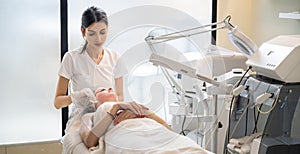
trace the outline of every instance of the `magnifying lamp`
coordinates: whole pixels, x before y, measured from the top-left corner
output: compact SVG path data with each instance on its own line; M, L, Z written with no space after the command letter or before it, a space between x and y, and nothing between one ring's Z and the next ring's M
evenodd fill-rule
M154 36L148 35L145 39L145 40L151 48L151 51L152 49L154 53L156 53L155 49L151 46L154 44L156 44L168 41L185 37L188 37L208 32L216 31L222 29L227 29L229 30L228 35L230 40L235 47L242 53L247 57L251 56L257 49L257 47L255 43L243 33L239 31L237 27L233 26L230 22L231 17L229 14L224 20L217 22L197 27L184 30L166 34L158 36ZM219 25L222 24L224 25L217 27L209 29L205 29L206 27L210 27Z
M235 28L231 29L228 33L229 38L233 45L241 52L247 57L250 57L257 49L257 45L251 40L243 33L238 30L236 26Z
M198 79L212 84L216 86L224 85L214 80L196 73L194 69L164 57L157 55L155 49L152 45L164 42L185 37L188 37L208 32L215 31L222 29L229 29L228 35L230 40L237 49L241 52L247 57L251 56L257 49L256 44L249 38L230 23L231 16L227 16L224 20L206 25L201 26L184 30L157 36L153 36L149 34L145 39L145 40L149 46L153 53L150 58L150 62L151 62L155 65L159 65L165 68L161 69L167 68ZM164 73L167 78L171 78L169 74ZM215 28L207 29L203 28L209 27L213 27L211 26L215 26ZM220 24L223 24L223 26L216 27ZM181 87L177 90L181 91ZM166 70L162 72L167 72Z

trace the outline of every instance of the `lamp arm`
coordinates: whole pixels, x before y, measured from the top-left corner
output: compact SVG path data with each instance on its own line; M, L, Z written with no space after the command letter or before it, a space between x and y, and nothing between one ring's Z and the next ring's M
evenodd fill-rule
M145 40L149 45L152 40L162 40L160 41L152 44L154 44L169 41L175 39L186 37L188 37L199 34L208 32L215 31L221 29L226 29L224 28L231 30L235 27L231 24L230 23L231 16L229 15L224 19L221 21L220 21L213 23L205 25L192 28L184 30L171 33L158 36L147 36L145 39ZM206 30L203 30L203 28L214 26L220 24L224 24L223 26L210 29ZM200 29L202 30L200 31L189 34L182 34L184 33L196 30L197 30Z
M179 94L179 92L183 92L184 90L182 88L174 79L168 72L166 69L167 68L160 67L162 71L162 72L167 79L170 85L175 87L177 93L178 92Z

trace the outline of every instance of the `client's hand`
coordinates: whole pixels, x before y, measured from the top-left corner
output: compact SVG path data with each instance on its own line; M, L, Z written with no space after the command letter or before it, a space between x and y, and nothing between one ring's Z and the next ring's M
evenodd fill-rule
M114 121L114 125L116 125L122 121L129 119L132 119L137 118L136 113L135 115L132 111L128 110L124 110L119 113L118 114Z
M147 114L147 110L149 110L149 108L148 108L143 105L137 103L133 101L134 102L124 103L119 103L115 105L118 105L120 111L121 110L129 110L131 111L139 117L141 117L143 115Z

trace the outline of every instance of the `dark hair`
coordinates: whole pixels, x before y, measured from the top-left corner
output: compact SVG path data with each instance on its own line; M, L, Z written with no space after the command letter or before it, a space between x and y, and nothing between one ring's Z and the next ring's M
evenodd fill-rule
M93 6L91 7L90 7L83 12L81 20L81 28L83 28L85 29L91 25L96 22L102 22L108 25L107 14L101 9L97 7ZM86 41L84 46L81 52L82 54L85 49L86 49L87 43Z

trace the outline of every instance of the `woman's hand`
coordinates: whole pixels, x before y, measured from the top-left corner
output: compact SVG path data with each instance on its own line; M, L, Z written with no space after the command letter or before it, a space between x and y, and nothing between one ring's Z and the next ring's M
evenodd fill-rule
M83 99L87 99L91 102L93 103L97 102L97 100L95 96L95 95L90 88L85 88L79 91L73 92L71 95L71 99L73 103L76 102L78 102L82 100Z

